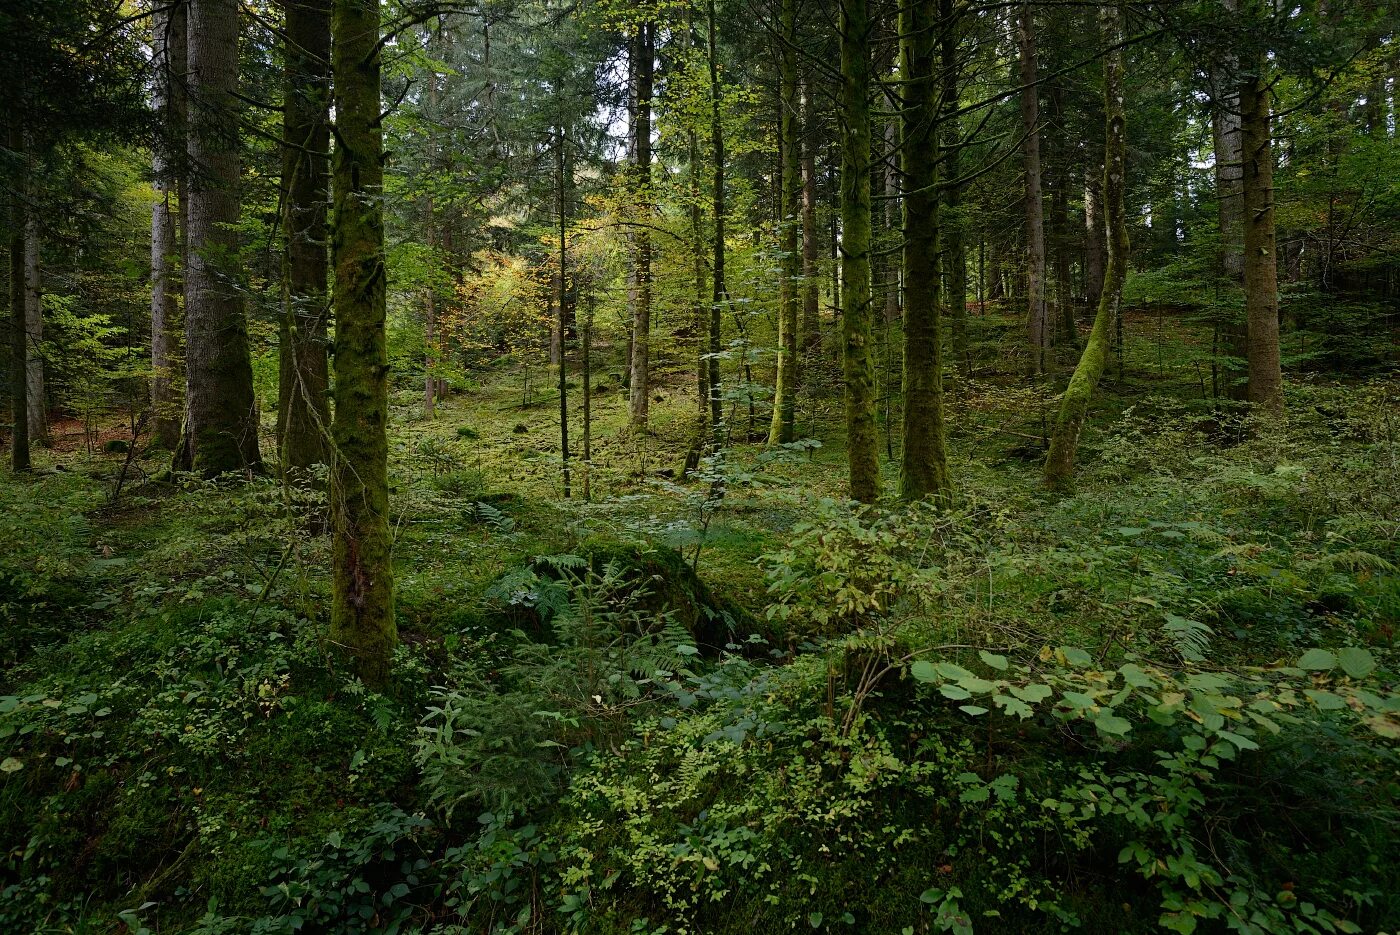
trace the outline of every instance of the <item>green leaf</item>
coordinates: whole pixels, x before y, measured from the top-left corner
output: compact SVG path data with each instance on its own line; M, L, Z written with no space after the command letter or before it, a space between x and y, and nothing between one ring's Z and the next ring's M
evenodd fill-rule
M808 922L813 929L820 928L824 917L821 912L814 912L809 915Z
M1000 707L1009 715L1013 714L1023 719L1030 718L1034 712L1029 705L1020 700L1007 695L997 694L992 697L993 703Z
M1052 694L1051 686L1041 683L1034 683L1026 686L1011 686L1009 690L1016 697L1030 704L1035 704L1045 700Z
M1298 661L1298 667L1306 670L1321 671L1329 670L1336 666L1337 660L1333 653L1319 648L1307 650Z
M976 705L962 705L958 707L966 713L973 716L976 716L988 713L989 709L988 708Z
M1069 665L1080 667L1088 667L1092 662L1092 658L1088 652L1078 648L1061 646L1059 652Z
M0 772L7 773L13 773L18 771L23 768L23 762L14 757L8 757L0 762Z
M1344 709L1346 705L1344 699L1337 695L1327 691L1309 689L1304 692L1317 706L1321 710L1327 711Z
M1342 668L1350 678L1359 679L1366 677L1377 667L1372 655L1368 650L1358 647L1347 647L1339 650L1339 661Z
M1005 671L1008 667L1008 660L1006 656L991 653L984 650L979 652L979 656L983 662L990 667L1000 671Z
M1111 735L1120 736L1127 734L1131 728L1131 722L1109 711L1102 711L1094 717L1094 723L1101 732Z
M1133 663L1127 663L1120 667L1119 671L1126 685L1136 688L1146 688L1155 686L1154 680L1149 676L1137 665Z
M966 689L954 683L945 683L940 686L939 690L942 695L952 700L966 700L971 697L971 693Z
M1228 741L1241 750L1256 750L1260 747L1255 741L1236 733L1228 731L1219 731L1218 735L1222 738Z
M910 673L914 679L924 682L935 682L939 681L934 665L924 660L914 661L910 667Z
M975 678L974 674L968 670L952 663L944 662L937 662L933 667L942 678L958 681Z

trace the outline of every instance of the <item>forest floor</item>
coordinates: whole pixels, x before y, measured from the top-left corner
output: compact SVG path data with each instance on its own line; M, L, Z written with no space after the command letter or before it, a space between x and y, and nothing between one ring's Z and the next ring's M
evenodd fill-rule
M1127 740L1103 745L1035 717L981 738L910 686L873 691L862 747L838 712L847 697L855 717L872 686L854 671L890 646L945 647L958 659L1073 660L1079 646L1105 666L1133 660L1172 672L1274 666L1318 646L1364 648L1388 692L1400 609L1400 420L1395 382L1291 381L1287 423L1247 431L1197 359L1209 337L1169 315L1130 315L1124 362L1106 376L1084 438L1077 495L1051 496L1038 481L1054 392L996 366L948 376L949 446L960 500L950 517L853 516L843 502L845 455L835 360L813 364L798 412L800 444L766 450L767 402L730 394L730 447L699 484L677 480L696 428L687 358L660 347L649 432L630 433L618 360L593 374L591 468L582 464L579 380L571 376L572 498L563 500L556 389L550 370L505 365L479 373L424 420L417 389L395 389L390 437L398 621L404 644L392 691L377 696L336 671L323 643L329 545L315 522L320 497L276 484L152 483L162 464L142 454L115 500L122 419L98 426L98 442L37 450L35 476L0 480L0 610L0 925L31 932L530 931L972 931L1119 931L1218 926L1239 907L1294 922L1297 889L1318 932L1400 926L1399 777L1394 751L1324 726L1233 773L1210 766L1209 813L1183 812L1186 827L1211 829L1214 854L1199 857L1170 827L1139 833L1052 817L1035 783L1137 756ZM887 587L889 627L872 643L831 643L851 593ZM994 316L977 320L981 360L1012 360L1016 322ZM1171 874L1118 864L1119 847L1156 843ZM629 564L644 570L661 605L617 584ZM593 613L631 621L605 640L577 627ZM705 759L713 737L735 745L720 762ZM894 488L898 463L882 458L886 490ZM1266 788L1270 799L1244 805L1243 790ZM889 454L899 431L881 408Z

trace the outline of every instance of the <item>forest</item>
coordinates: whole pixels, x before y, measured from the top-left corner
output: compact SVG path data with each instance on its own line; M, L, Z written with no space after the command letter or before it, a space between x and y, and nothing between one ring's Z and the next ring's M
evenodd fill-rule
M6 0L0 3L0 216L5 234L0 491L0 932L39 935L747 935L751 933L1400 933L1400 4L1387 0Z

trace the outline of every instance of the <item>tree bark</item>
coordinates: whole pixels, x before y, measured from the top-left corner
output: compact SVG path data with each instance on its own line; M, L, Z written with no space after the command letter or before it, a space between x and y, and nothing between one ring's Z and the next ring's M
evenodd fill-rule
M1105 220L1103 210L1103 169L1098 160L1093 160L1092 166L1086 169L1084 194L1085 216L1085 245L1084 268L1085 289L1088 307L1097 310L1104 286L1107 258L1107 245L1105 237Z
M556 296L557 314L556 330L558 343L557 378L559 397L559 410L563 498L571 498L571 484L569 455L567 372L567 343L569 320L568 310L567 229L568 210L566 186L566 165L567 129L562 126L557 128L556 153L556 203L559 240L557 286Z
M1105 283L1092 329L1077 366L1063 395L1060 409L1051 437L1044 473L1045 484L1055 489L1069 489L1072 485L1077 447L1090 400L1106 366L1126 272L1129 245L1124 208L1126 138L1124 95L1123 16L1118 6L1103 6L1100 11L1100 20L1108 53L1104 59L1104 94L1106 127L1104 188L1108 241L1108 256Z
M872 25L866 0L841 0L839 25L841 65L841 178L840 182L842 338L850 498L871 504L880 496L875 366L871 348L873 305L871 282L871 205L870 46Z
M279 419L282 468L297 472L329 460L329 380L327 356L327 228L330 80L330 0L286 0L284 137L283 160L285 263L285 285Z
M43 337L42 286L40 255L42 237L38 213L31 204L25 218L24 277L24 295L26 344L25 367L26 391L26 417L30 444L48 445L47 396L45 386L45 361L42 343Z
M940 315L938 152L937 90L934 83L935 0L902 0L899 8L900 74L903 79L901 117L901 166L904 183L903 210L904 321L905 337L903 368L904 402L900 496L909 502L931 497L942 505L951 499L951 482L948 470L942 397Z
M184 160L186 111L184 89L187 38L185 2L180 1L155 7L153 18L153 63L154 108L160 125L153 146L153 188L156 195L152 210L151 257L151 365L152 444L172 452L179 446L182 402L179 383L180 327L179 222Z
M946 210L940 220L941 252L951 329L953 354L963 375L970 373L971 367L967 328L967 257L965 233L966 223L962 213L963 185L959 182L961 145L960 122L956 114L959 103L960 61L958 53L959 13L954 0L939 0L941 70L943 78L943 160L945 183L942 192Z
M649 338L652 300L651 241L649 229L641 225L632 234L636 286L636 299L633 306L631 355L630 359L629 416L632 429L642 431L647 428L650 396L649 368L650 342ZM639 26L633 41L636 111L632 129L635 158L632 181L635 207L644 226L651 219L651 125L655 48L655 24L647 22Z
M391 653L397 641L393 601L392 539L388 519L387 450L388 365L385 326L385 265L383 215L383 166L380 88L380 0L334 0L332 64L337 136L333 170L334 227L335 401L331 504L333 520L333 592L331 641L350 655L357 673L372 687L383 687L388 680Z
M1244 78L1240 90L1241 134L1243 165L1243 233L1249 401L1268 411L1280 412L1283 406L1278 313L1278 296L1273 193L1273 160L1271 143L1269 94L1264 74L1264 61L1257 62L1257 74Z
M816 224L816 192L814 147L812 143L812 114L807 88L804 82L801 101L803 126L799 142L801 148L802 226L802 340L804 356L819 356L822 343L820 324L818 266L818 248Z
M26 213L23 196L26 186L23 176L28 173L21 168L21 176L13 185L10 202L9 273L11 360L11 463L14 473L31 471L30 444L27 413L27 326L25 306L25 247ZM25 162L25 145L18 106L12 103L9 115L9 147L16 156L16 163L23 167Z
M237 0L190 0L188 35L188 82L193 109L189 123L188 150L189 168L187 228L188 263L185 280L187 388L186 422L177 465L209 477L236 470L260 470L258 415L253 389L246 320L238 279L241 273L236 225L239 219L239 158L237 106L239 9Z
M708 391L713 449L718 452L722 445L725 432L720 367L722 310L727 299L725 230L727 213L725 185L725 144L721 119L717 37L717 20L715 0L708 0L707 35L712 161L712 284L709 323Z
M797 374L799 294L802 258L800 254L801 198L798 83L796 41L796 0L782 0L780 28L784 39L780 56L780 142L781 156L780 239L782 251L778 325L778 362L772 418L768 441L771 446L794 441Z
M1028 307L1027 330L1030 361L1028 369L1032 375L1044 373L1046 366L1046 356L1049 346L1048 308L1045 291L1045 249L1040 148L1038 92L1038 68L1032 9L1028 2L1021 6L1018 26L1022 127L1025 137L1023 145L1027 258L1026 284Z
M1242 130L1238 87L1222 93L1212 114L1212 132L1215 155L1214 174L1218 207L1217 217L1220 240L1219 271L1222 279L1242 289L1244 280L1244 259L1243 230L1244 218ZM1229 356L1247 364L1248 352L1247 327L1237 311L1232 308L1221 314L1220 326ZM1229 399L1244 400L1248 398L1248 373L1228 367L1225 389ZM1220 87L1237 80L1234 75L1238 64L1229 59L1215 82Z

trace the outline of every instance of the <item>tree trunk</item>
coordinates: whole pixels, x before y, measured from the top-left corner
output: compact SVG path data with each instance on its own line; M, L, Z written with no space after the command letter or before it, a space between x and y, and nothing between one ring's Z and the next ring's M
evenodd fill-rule
M562 472L562 490L564 499L571 498L571 485L569 455L567 375L567 341L569 325L567 275L567 228L568 210L565 173L566 165L567 130L561 125L557 130L556 151L556 201L559 241L556 301L557 307L558 373L559 411Z
M281 457L283 470L299 471L329 460L329 380L327 356L327 225L330 80L330 0L287 0L285 35L286 60L285 85L283 162L285 262L285 291L282 384L280 388Z
M943 505L951 499L951 483L948 471L942 398L940 319L940 279L938 266L939 210L936 111L939 105L934 73L935 0L902 0L899 8L900 72L903 82L901 117L901 166L904 179L903 216L904 315L905 337L903 369L904 394L903 445L900 481L900 496L909 502L931 497Z
M1050 440L1050 447L1044 469L1044 483L1055 489L1067 489L1072 486L1076 452L1089 401L1106 367L1125 276L1129 245L1124 207L1126 141L1124 95L1123 16L1118 6L1105 6L1099 11L1105 44L1110 50L1104 59L1104 94L1106 127L1105 156L1105 209L1107 217L1108 255L1105 283L1091 332L1078 364L1062 397L1061 406Z
M872 25L866 0L841 0L839 29L841 52L841 179L840 183L842 338L850 498L872 504L880 495L875 367L872 354L871 213L870 41Z
M818 251L815 209L816 203L815 163L812 141L811 109L806 86L804 82L801 101L803 125L799 143L801 148L802 220L802 271L803 279L802 344L805 356L819 357L822 343L819 308Z
M1046 370L1046 356L1049 346L1048 309L1045 291L1045 250L1040 149L1038 91L1038 75L1032 7L1027 3L1021 6L1018 29L1020 63L1022 128L1025 135L1023 146L1025 185L1025 203L1027 258L1026 284L1028 307L1027 330L1030 361L1027 369L1033 376Z
M587 281L577 287L586 290L584 299L585 307L580 339L581 343L582 417L582 446L583 474L582 491L585 501L591 501L591 472L592 468L591 453L591 347L595 300L591 281Z
M946 210L940 221L941 251L951 328L953 354L961 371L966 376L971 370L967 328L967 282L966 223L962 213L962 185L959 181L961 145L960 122L957 115L959 104L960 61L958 54L958 9L953 0L939 0L941 70L943 77L943 141L945 184L942 191Z
M725 144L721 119L717 40L716 6L714 0L709 0L707 19L707 39L710 103L710 119L712 154L712 206L713 220L712 243L712 285L709 322L708 398L710 402L712 442L714 450L718 452L723 443L725 431L720 368L722 310L727 299L725 234L727 213L725 185Z
M632 234L636 283L636 299L633 309L629 397L629 416L632 429L640 431L647 429L650 394L649 369L650 342L649 338L652 298L651 243L650 232L644 225L651 222L651 120L655 49L655 23L645 23L638 27L633 43L636 113L632 128L635 157L632 182L635 208L642 225Z
M1068 195L1070 173L1069 150L1062 137L1064 124L1063 89L1058 82L1051 85L1049 93L1052 112L1061 132L1052 136L1051 237L1050 250L1053 257L1055 292L1056 341L1077 350L1079 346L1079 336L1074 313L1070 275Z
M1243 234L1244 217L1242 135L1239 94L1237 89L1221 96L1212 115L1212 131L1215 154L1214 167L1220 241L1219 271L1223 280L1242 288L1244 279L1244 257ZM1248 357L1248 337L1245 323L1234 308L1221 314L1220 328L1226 340L1226 349L1231 357L1245 363ZM1226 396L1242 401L1248 398L1248 374L1233 368L1227 368L1225 383ZM1231 61L1223 71L1232 76L1236 66ZM1223 84L1233 79L1221 76L1216 83Z
M11 464L15 473L31 471L30 443L27 414L27 330L25 294L25 250L26 212L22 193L26 186L22 175L13 185L10 204L9 271L10 328L11 346ZM9 146L19 165L23 168L25 157L25 143L17 105L12 104L9 116Z
M382 192L383 165L380 99L379 0L334 0L332 65L337 136L333 173L334 217L335 410L333 431L335 444L331 497L334 536L331 640L350 655L357 672L372 687L384 687L389 674L391 653L397 641L393 601L392 541L388 519L387 452L388 361L385 328L385 265Z
M25 368L26 388L26 408L29 440L31 444L48 445L47 399L44 374L42 287L40 256L41 234L38 211L31 205L25 217L24 288L26 346Z
M1263 409L1279 412L1283 407L1278 314L1278 296L1273 195L1273 160L1271 144L1269 94L1262 60L1257 63L1258 74L1243 79L1240 90L1241 134L1243 165L1243 242L1247 337L1248 399Z
M156 198L152 210L151 249L151 365L152 444L173 453L179 444L181 405L179 386L180 322L179 234L177 230L178 204L182 187L185 122L184 83L187 36L185 25L186 9L183 1L155 7L153 18L153 77L155 113L160 123L153 147L153 186Z
M780 56L780 139L781 159L780 238L782 251L778 327L778 362L772 419L768 441L771 446L794 441L797 374L799 296L802 257L799 253L799 238L801 223L800 131L796 39L796 0L782 0L780 25L784 39Z
M239 121L234 97L238 81L238 0L190 0L188 36L188 86L194 107L189 124L188 155L189 164L187 236L188 262L185 281L187 382L186 423L177 464L208 477L235 470L260 470L258 413L253 391L246 318L238 283L241 274L236 226L239 219Z
M1084 194L1085 234L1084 279L1088 307L1097 310L1104 286L1107 258L1107 244L1105 238L1105 219L1103 211L1103 170L1097 159L1093 160L1090 168L1086 168Z

